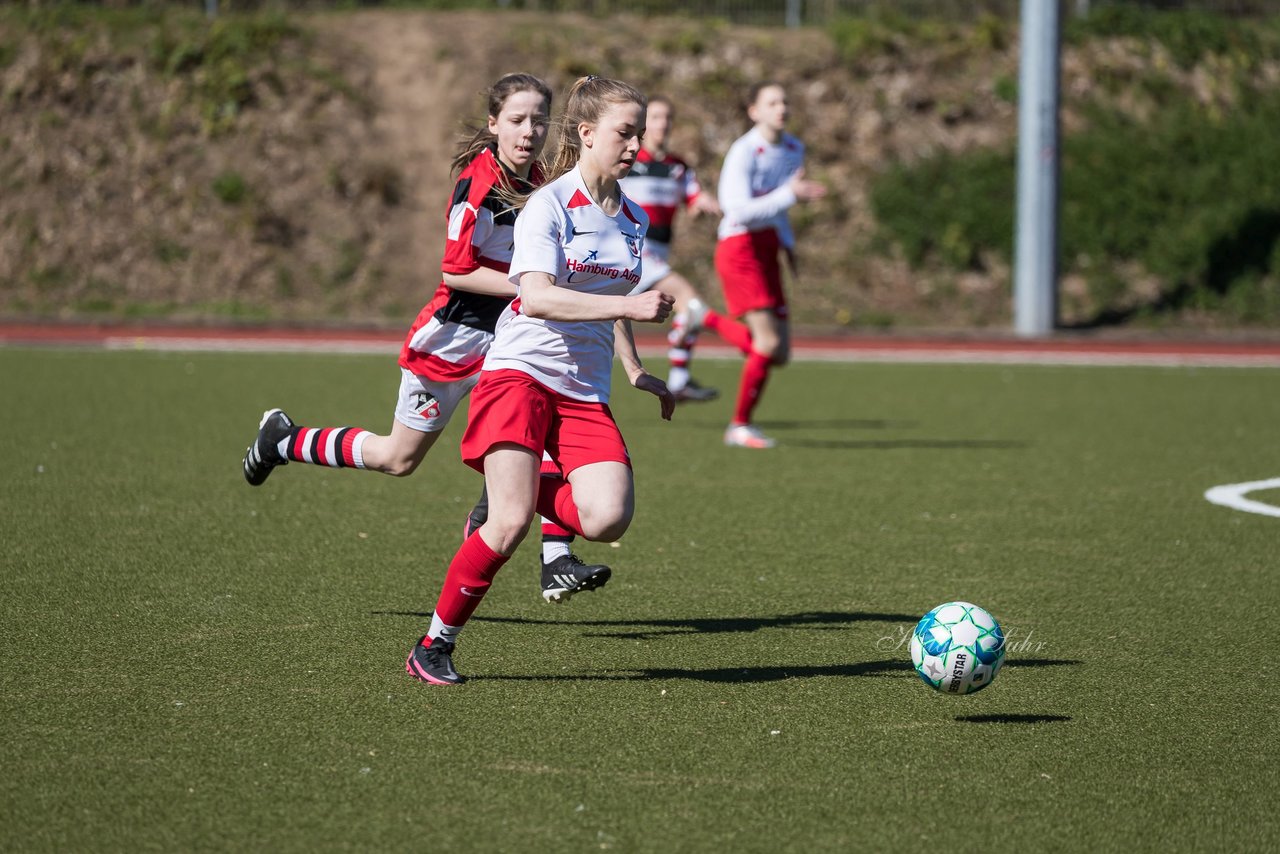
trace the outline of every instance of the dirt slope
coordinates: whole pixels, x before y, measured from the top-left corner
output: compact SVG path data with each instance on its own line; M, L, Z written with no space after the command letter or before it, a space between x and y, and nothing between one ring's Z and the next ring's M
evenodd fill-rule
M720 157L744 127L737 96L750 81L777 76L791 89L795 130L810 146L810 173L833 189L827 201L796 216L804 257L804 278L792 285L797 323L828 327L892 317L900 324L954 326L1002 321L1007 314L1006 270L943 280L908 270L904 264L867 251L873 224L866 203L867 180L890 160L1008 140L1013 129L1013 107L994 93L996 81L1016 71L1016 44L946 45L908 55L885 54L861 64L842 62L823 32L733 28L713 22L649 21L623 15L605 20L544 14L372 10L298 17L315 39L294 39L247 79L249 94L235 120L219 131L186 98L199 79L156 73L143 50L123 51L99 37L68 66L66 56L28 40L0 72L7 143L1 149L0 312L14 316L169 317L404 325L437 283L451 154L463 122L482 119L484 87L503 72L522 70L543 75L558 93L583 72L613 75L673 97L679 106L676 145L713 189ZM711 264L714 222L682 223L675 261L716 300Z

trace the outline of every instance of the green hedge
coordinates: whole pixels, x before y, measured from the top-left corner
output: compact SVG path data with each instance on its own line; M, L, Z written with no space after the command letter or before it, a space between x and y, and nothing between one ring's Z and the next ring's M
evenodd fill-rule
M1133 261L1161 280L1167 306L1232 307L1236 319L1280 322L1280 302L1275 293L1280 273L1280 182L1275 153L1280 131L1280 92L1244 96L1235 109L1215 113L1186 99L1171 101L1146 124L1100 108L1090 110L1088 130L1063 140L1060 185L1060 269L1084 274L1099 291ZM874 183L870 199L883 234L899 245L913 264L938 263L958 269L979 267L985 252L1013 259L1016 171L1012 150L961 155L941 155L914 165L896 165ZM1260 299L1232 293L1239 289L1263 289Z

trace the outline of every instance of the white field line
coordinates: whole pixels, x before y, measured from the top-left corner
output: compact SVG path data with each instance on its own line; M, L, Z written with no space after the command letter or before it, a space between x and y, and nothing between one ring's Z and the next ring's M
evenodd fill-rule
M1280 368L1280 354L1187 353L1139 353L1122 351L1082 351L1027 349L1010 350L968 349L807 347L798 342L792 353L794 361L947 364L1019 364L1077 366L1227 367L1234 368ZM398 354L400 342L325 340L310 341L293 338L209 338L157 335L108 337L102 342L105 349L210 352L244 352ZM736 349L719 345L701 345L696 352L699 359L736 360L742 358ZM640 344L641 355L650 358L666 355L665 344Z
M1246 494L1256 491L1280 488L1280 477L1267 480L1216 486L1206 491L1204 495L1207 500L1215 504L1246 512L1280 518L1280 507L1262 502L1244 498Z

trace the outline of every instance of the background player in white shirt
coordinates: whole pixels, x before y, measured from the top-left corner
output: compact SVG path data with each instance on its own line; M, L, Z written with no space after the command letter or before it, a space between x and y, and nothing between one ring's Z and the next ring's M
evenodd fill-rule
M666 384L679 401L709 401L719 396L716 389L701 386L690 377L689 368L698 333L701 329L708 307L690 282L669 265L675 213L685 207L693 218L703 213L719 216L721 211L715 197L703 190L692 167L667 149L675 109L669 99L661 95L649 97L646 113L646 130L639 156L630 173L622 182L624 192L644 209L651 222L644 245L643 274L637 292L656 287L674 297L676 309L668 339L670 367Z
M384 436L352 427L322 428L297 426L280 408L265 412L255 442L247 449L243 462L244 475L252 486L262 485L275 467L292 462L371 470L397 476L413 474L476 382L493 338L497 318L516 293L507 277L518 201L544 179L538 161L548 136L552 92L537 76L516 73L503 76L487 92L487 122L461 144L452 164L457 177L447 213L447 234L441 280L430 302L422 309L408 332L400 355L401 377L391 434ZM581 571L582 564L569 550L572 533L547 524L544 528L543 560L561 571ZM466 528L478 527L483 517L474 510Z
M520 294L503 313L479 383L473 393L462 449L463 461L484 472L490 496L488 520L464 542L451 561L427 634L415 644L405 663L407 673L429 684L450 685L463 681L451 662L455 639L526 532L535 510L591 540L615 540L627 530L634 511L634 487L629 455L608 407L613 357L617 354L632 385L659 397L662 417L669 420L676 403L663 382L644 371L631 336L630 321L662 323L672 311L673 298L656 290L631 295L639 280L647 215L622 193L619 182L634 164L644 132L645 99L635 88L618 81L586 76L575 83L567 99L558 153L549 171L549 182L531 196L517 221L510 275ZM544 592L575 592L603 584L609 575L597 575L590 586L544 576ZM540 477L540 463L545 449L559 466L564 478Z
M769 448L776 444L750 422L772 367L785 365L789 359L789 326L779 256L785 252L795 273L794 239L786 212L793 204L821 199L826 193L824 185L803 178L804 145L784 130L790 113L785 89L775 82L753 85L748 97L747 113L754 126L730 146L720 174L718 196L724 214L719 226L715 261L729 315L743 319L741 323L718 317L708 317L705 324L742 351L746 358L733 418L723 437L726 445L750 448Z

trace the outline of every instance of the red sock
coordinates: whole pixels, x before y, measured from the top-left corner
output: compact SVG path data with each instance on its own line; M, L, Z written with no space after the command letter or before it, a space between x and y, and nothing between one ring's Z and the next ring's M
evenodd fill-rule
M741 376L740 387L733 420L734 424L747 424L751 422L751 415L758 402L767 381L772 362L772 358L752 351L748 355Z
M750 330L745 324L725 317L713 311L708 311L704 319L704 325L715 332L727 342L735 346L745 355L750 355L752 340Z
M564 478L554 478L543 476L540 480L540 487L536 505L538 513L548 520L562 528L579 535L583 534L578 508L574 502L570 484Z
M548 518L543 520L543 539L551 538L561 540L567 543L573 543L573 531L557 524ZM551 488L557 489L564 480L559 473L559 467L554 460L549 460L545 455L539 473L543 479L538 482L542 484L548 480L560 481Z
M462 627L468 621L489 588L496 573L509 559L493 551L476 532L469 536L458 550L449 566L444 584L435 608L435 614L444 624L455 627Z
M549 538L557 538L571 541L575 533L557 524L549 519L543 519L541 525L541 533L544 539Z

